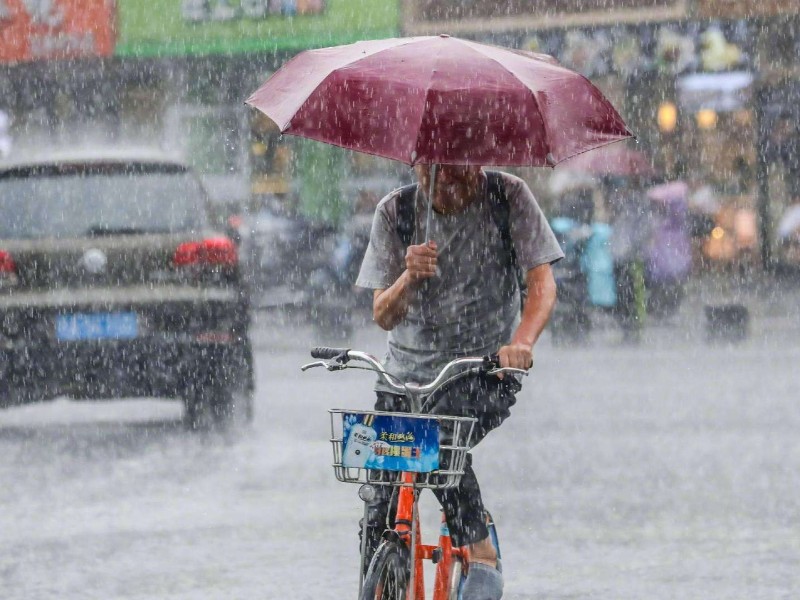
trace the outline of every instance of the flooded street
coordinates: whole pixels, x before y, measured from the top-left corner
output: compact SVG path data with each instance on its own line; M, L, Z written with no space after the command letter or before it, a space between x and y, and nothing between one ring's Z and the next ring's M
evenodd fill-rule
M475 464L486 502L498 524L506 579L505 598L664 598L793 598L800 590L800 450L795 369L800 356L793 332L776 319L755 321L751 338L739 346L701 344L691 327L653 327L641 348L619 346L614 329L596 330L593 344L579 349L553 347L547 335L539 345L535 368L508 421L475 450ZM299 372L315 339L309 326L270 323L266 313L254 329L258 390L254 427L242 434L188 434L181 429L179 403L136 400L113 403L56 402L0 412L0 597L7 599L160 598L164 599L255 598L335 599L357 597L355 526L361 511L355 487L337 482L332 472L327 407L370 408L372 377L366 373ZM376 327L357 328L351 346L381 355L384 341ZM431 494L422 504L429 542L439 516Z

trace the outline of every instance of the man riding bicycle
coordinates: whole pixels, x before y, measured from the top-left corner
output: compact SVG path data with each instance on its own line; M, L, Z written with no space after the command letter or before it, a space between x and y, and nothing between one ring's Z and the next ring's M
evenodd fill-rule
M521 179L506 173L484 171L478 166L441 165L437 170L428 232L425 213L432 168L422 165L416 167L419 184L393 191L377 206L368 246L356 285L374 290L373 317L380 327L389 332L385 369L403 381L430 381L443 365L457 357L498 354L501 367L529 369L532 365L533 348L548 320L557 296L550 265L564 256L528 186ZM470 568L463 590L463 600L501 598L503 581L495 550L488 531L480 490L469 457L459 487L434 491L442 506L454 546L469 546ZM435 413L477 417L474 445L505 420L521 386L515 377L477 376L463 379L438 394ZM368 551L374 551L389 515L391 488L377 485L379 493L369 509ZM376 411L407 411L406 399L378 380ZM528 294L520 301L520 275Z

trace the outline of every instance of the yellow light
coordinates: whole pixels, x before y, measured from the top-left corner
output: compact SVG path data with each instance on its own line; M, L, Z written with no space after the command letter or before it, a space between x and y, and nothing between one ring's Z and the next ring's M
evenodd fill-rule
M723 238L725 234L725 232L723 228L719 226L712 228L711 235L711 237L716 240L719 240Z
M716 112L712 109L702 109L696 113L696 121L698 126L702 129L712 129L716 127L718 117Z
M669 133L674 131L677 123L677 108L675 104L666 100L659 106L657 114L657 121L660 132Z

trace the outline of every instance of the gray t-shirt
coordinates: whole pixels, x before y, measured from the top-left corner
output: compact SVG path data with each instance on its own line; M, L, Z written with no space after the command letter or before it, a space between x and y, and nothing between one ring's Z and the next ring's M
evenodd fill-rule
M430 239L438 243L438 276L423 281L409 293L409 305L406 317L389 332L385 367L405 382L429 383L445 363L461 356L479 356L493 353L509 341L519 320L519 295L516 274L510 270L500 231L491 213L491 202L487 199L469 204L465 211L454 215L432 214ZM506 196L509 203L509 225L518 263L524 272L542 264L556 262L564 254L525 181L503 172ZM398 279L405 269L406 248L396 231L398 189L378 203L373 222L370 239L356 284L362 288L387 289ZM414 245L424 243L427 201L423 192L417 192L415 202L416 220ZM375 389L393 391L380 381Z

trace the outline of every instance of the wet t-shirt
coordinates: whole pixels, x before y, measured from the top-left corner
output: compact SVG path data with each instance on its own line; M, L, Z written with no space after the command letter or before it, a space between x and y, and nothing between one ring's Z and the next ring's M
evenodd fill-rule
M486 196L485 177L483 198L473 202L462 212L455 214L432 213L430 239L438 244L437 276L422 281L408 292L409 305L406 317L389 332L385 367L404 382L430 383L445 363L462 356L478 356L494 353L509 341L518 322L520 311L517 277L509 262L500 231L492 215L490 200ZM517 177L503 173L506 196L509 204L509 226L518 263L524 272L540 265L555 262L564 255L542 212L527 185ZM376 208L370 239L356 284L371 289L387 289L398 279L405 269L406 248L397 231L397 205L399 189L384 197ZM419 190L415 197L415 224L413 244L424 244L427 200ZM379 381L376 389L393 391Z

